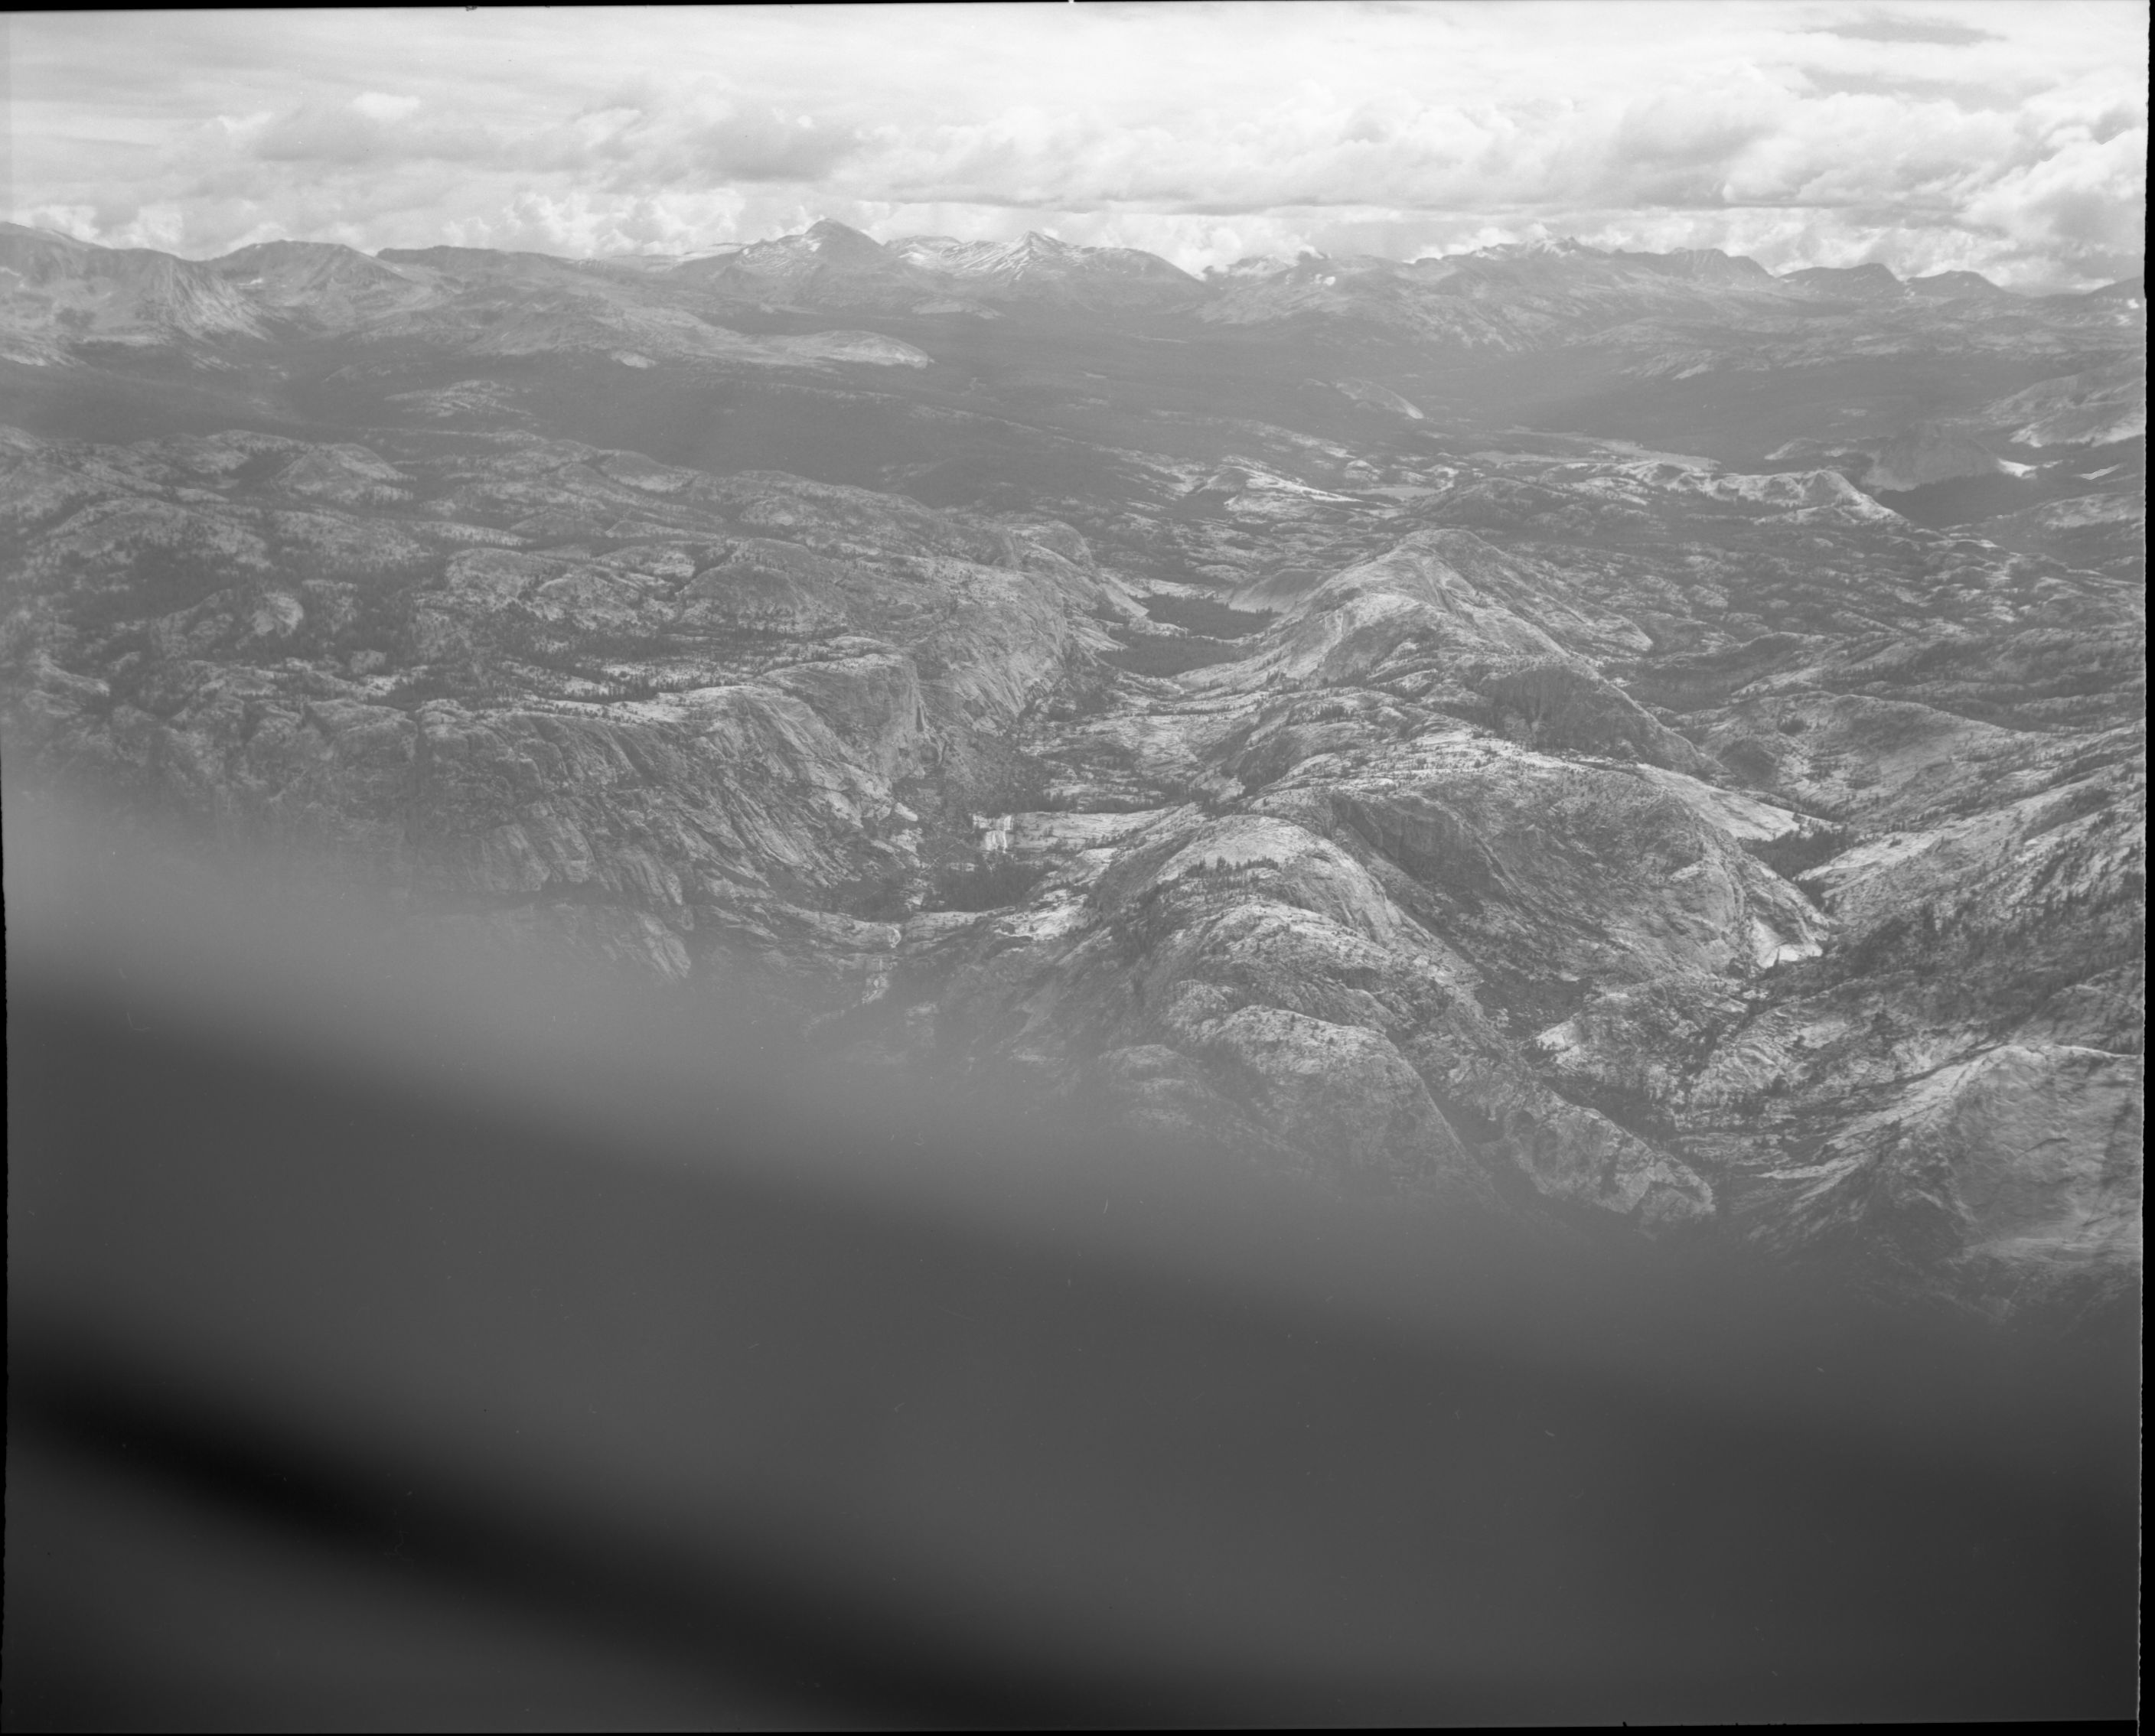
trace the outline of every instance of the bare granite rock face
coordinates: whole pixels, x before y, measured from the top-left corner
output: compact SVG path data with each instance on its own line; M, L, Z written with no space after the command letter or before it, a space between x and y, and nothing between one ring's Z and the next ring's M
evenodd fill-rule
M8 233L10 380L89 376L139 407L142 428L84 429L64 393L0 434L0 719L9 772L84 784L223 840L327 854L418 924L537 946L768 1005L857 1061L921 1070L956 1090L1013 1078L1136 1130L1223 1142L1273 1172L1580 1231L1717 1240L1994 1311L2129 1284L2139 1270L2145 760L2138 304L1778 281L1732 259L1505 249L1448 262L1253 264L1199 282L1126 250L874 241L828 226L676 268L441 249L386 257L276 245L200 267ZM1924 428L1735 427L1738 374L1830 378L1858 344L1869 370L1953 363L1968 392ZM1691 405L1717 457L1517 423L1474 398L1561 347L1643 406ZM132 355L249 387L163 426ZM1314 329L1348 357L1313 379L1294 334ZM1996 489L1943 523L1925 489ZM750 300L795 325L725 326Z

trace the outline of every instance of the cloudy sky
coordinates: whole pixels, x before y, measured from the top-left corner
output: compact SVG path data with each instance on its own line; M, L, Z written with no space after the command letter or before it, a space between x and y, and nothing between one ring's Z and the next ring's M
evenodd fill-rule
M263 238L335 239L366 248L453 243L572 253L678 250L784 232L831 215L884 237L926 232L1001 239L1037 228L1073 241L1145 246L1194 270L1252 253L1370 251L1405 258L1548 234L1626 247L1724 246L1776 268L1881 260L1905 274L1971 267L2019 288L2086 287L2141 268L2149 10L2140 0L1751 4L1741 0L1350 3L1339 3L274 12L0 16L8 48L4 189L11 217L93 240L207 257Z

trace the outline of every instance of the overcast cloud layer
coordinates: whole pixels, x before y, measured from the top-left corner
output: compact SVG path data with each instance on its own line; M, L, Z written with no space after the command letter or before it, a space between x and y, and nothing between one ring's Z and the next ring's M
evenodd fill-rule
M1037 227L1072 241L1144 246L1195 270L1252 253L1367 251L1406 257L1548 234L1630 247L1723 246L1778 269L1881 260L1904 275L1966 267L2018 288L2085 287L2139 270L2143 244L2148 8L2137 0L1938 4L1512 3L1488 4L944 7L18 15L0 20L10 48L8 214L96 242L207 257L265 238L337 239L369 250L451 243L573 254L676 251L784 232L830 215L886 237L924 232L1001 239Z

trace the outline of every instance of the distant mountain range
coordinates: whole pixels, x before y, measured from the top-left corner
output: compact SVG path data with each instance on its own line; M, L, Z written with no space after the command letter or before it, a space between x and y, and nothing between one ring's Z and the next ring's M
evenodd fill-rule
M827 220L797 235L673 258L645 254L585 260L467 248L386 249L372 257L334 243L269 242L201 263L144 249L110 249L13 224L0 225L0 273L7 288L5 337L24 355L84 343L149 343L266 336L285 329L363 334L425 310L453 322L456 304L511 283L521 293L541 287L616 307L654 295L668 306L699 290L719 304L913 313L1030 306L1100 311L1181 311L1231 324L1263 323L1315 312L1414 326L1419 338L1499 347L1574 339L1581 330L1628 318L1815 309L1821 303L1973 302L2011 306L2026 302L1970 272L1948 273L1903 283L1881 265L1800 270L1776 279L1753 260L1707 249L1661 254L1599 251L1573 243L1518 244L1408 263L1369 257L1248 259L1198 278L1140 249L1080 247L1036 232L1003 244L915 236L886 243ZM2058 308L2137 299L2136 284L2118 283L2081 297L2035 299Z

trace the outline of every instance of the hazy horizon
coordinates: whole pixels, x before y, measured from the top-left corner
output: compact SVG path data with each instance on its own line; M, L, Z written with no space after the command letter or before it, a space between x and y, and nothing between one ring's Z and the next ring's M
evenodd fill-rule
M555 252L542 248L514 249L482 249L479 251L525 252L569 261L613 261L642 258L657 260L684 259L728 253L799 236L826 222L841 222L840 219L817 217L799 229L785 230L699 246L685 246L677 250L625 249L593 254ZM1719 254L1735 260L1753 259L1753 256L1721 248L1664 249L1610 248L1597 248L1570 234L1556 234L1526 242L1501 243L1421 252L1400 258L1398 263L1421 263L1440 259L1487 254L1506 249L1523 250L1542 244L1558 248L1570 244L1610 256L1632 254L1666 258L1687 250ZM1191 274L1204 278L1231 271L1236 264L1260 260L1285 265L1306 258L1324 259L1386 258L1385 254L1367 253L1338 254L1309 248L1295 255L1251 255L1225 265L1208 264ZM931 236L915 232L882 234L847 225L885 247L909 240L948 240L962 239L944 235ZM277 243L251 243L218 253L194 256L196 263L207 263L244 250L244 247ZM1066 239L1052 229L1038 230L994 244L1008 246L1037 233L1059 242ZM2134 261L2131 269L2096 288L2137 277L2144 271L2144 261ZM82 241L64 230L47 225L21 225L72 241ZM425 248L386 246L371 251L366 257L422 251ZM348 243L309 242L300 238L279 237L278 242L292 242L295 244L341 246ZM1948 273L1943 271L1933 273L1918 273L1902 280L1912 282ZM2024 287L2011 293L2032 294L2047 292ZM1778 275L1784 277L1810 268L1793 267ZM1067 244L1083 247L1091 244L1078 243ZM86 245L104 246L99 243L83 243ZM152 248L151 252L168 251ZM436 243L453 246L458 243Z
M20 15L5 22L10 94L7 214L87 241L207 258L260 240L332 240L366 250L448 244L581 256L686 251L796 231L826 216L884 240L917 233L1004 242L1035 229L1078 244L1140 247L1195 273L1247 256L1368 253L1406 258L1562 235L1616 250L1720 248L1775 271L1881 262L1904 278L1967 268L2023 291L2091 288L2137 270L2144 243L2147 7L2114 0L2086 3L1610 5L937 7L394 12Z

